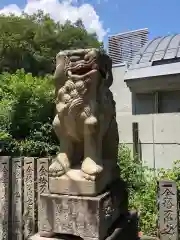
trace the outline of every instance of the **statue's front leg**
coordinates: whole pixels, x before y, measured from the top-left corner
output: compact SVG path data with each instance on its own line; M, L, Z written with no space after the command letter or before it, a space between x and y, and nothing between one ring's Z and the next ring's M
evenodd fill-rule
M40 237L48 239L46 238L54 238L56 234L54 232L50 232L40 231L39 233Z
M53 163L50 165L49 170L49 176L52 177L56 177L60 176L64 174L69 170L70 166L70 160L72 156L73 152L73 144L69 136L66 135L63 130L64 128L65 127L60 125L63 125L63 121L59 121L58 114L53 121L53 126L58 138L59 138L60 142L60 152L57 156Z
M101 139L101 135L98 124L85 124L84 129L84 161L83 161L81 169L83 173L84 178L88 179L89 180L95 180L97 175L101 173L103 169L102 163L101 152L101 145L102 141Z

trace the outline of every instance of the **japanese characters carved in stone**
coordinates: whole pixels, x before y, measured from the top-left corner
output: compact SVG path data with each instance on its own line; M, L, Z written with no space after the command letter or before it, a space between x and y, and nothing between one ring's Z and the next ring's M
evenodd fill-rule
M57 156L55 161L51 165L49 169L50 177L59 177L75 166L80 166L83 177L88 180L95 180L98 175L103 171L104 161L109 161L110 166L111 164L117 167L117 159L119 138L116 120L115 102L114 102L112 93L109 88L111 85L113 80L112 73L112 63L110 58L99 50L95 49L82 49L78 50L72 50L60 52L57 56L56 61L55 81L56 107L56 115L53 122L53 126L56 134L60 142L60 152Z

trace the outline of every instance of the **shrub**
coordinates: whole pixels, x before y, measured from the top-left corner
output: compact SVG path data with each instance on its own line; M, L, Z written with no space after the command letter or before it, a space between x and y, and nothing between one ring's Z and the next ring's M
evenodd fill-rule
M0 144L1 154L16 155L42 156L52 154L58 150L58 144L54 133L52 130L52 120L54 116L53 89L52 80L50 76L47 76L43 78L39 77L34 77L30 74L25 74L24 70L18 70L15 74L3 73L0 77Z
M121 145L119 151L119 162L121 170L121 177L126 181L128 185L129 195L129 205L130 209L136 209L140 214L140 225L141 231L145 234L155 236L157 231L156 227L157 219L157 203L156 205L157 197L157 181L161 179L168 179L173 180L177 182L180 189L179 173L180 165L180 161L175 161L172 169L167 170L163 169L160 169L156 171L147 167L142 165L142 164L139 160L132 157L131 152L125 145Z

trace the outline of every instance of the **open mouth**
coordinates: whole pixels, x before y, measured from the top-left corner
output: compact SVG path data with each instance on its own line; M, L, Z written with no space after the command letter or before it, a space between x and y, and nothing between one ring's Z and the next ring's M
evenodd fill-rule
M71 61L71 65L69 69L71 73L71 74L76 75L82 76L87 74L93 71L93 72L97 70L97 67L95 59L91 59L88 61L84 61L86 60L77 61L76 63L72 63Z

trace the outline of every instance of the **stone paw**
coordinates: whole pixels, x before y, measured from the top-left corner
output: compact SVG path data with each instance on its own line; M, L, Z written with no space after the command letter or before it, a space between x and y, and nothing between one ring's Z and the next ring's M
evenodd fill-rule
M88 117L85 121L85 124L90 126L91 125L93 126L98 124L96 123L98 122L96 117L92 116Z
M69 159L68 159L66 154L59 153L55 161L50 165L49 170L49 176L52 177L59 177L66 173L69 169L70 164L69 163Z
M94 175L90 175L82 171L82 175L86 180L91 181L95 181L96 180L96 176Z
M57 104L56 107L57 112L59 117L62 116L66 108L66 104L60 102L60 103Z
M52 238L55 236L55 233L52 232L40 231L39 235L41 236L39 237Z
M85 179L94 181L96 179L97 175L99 175L103 170L103 168L101 164L97 164L95 161L88 157L86 158L85 158L82 164L81 171L82 169L83 176Z
M65 173L65 169L64 171L62 164L61 166L61 163L60 163L56 160L50 165L49 170L49 176L52 177L59 177Z

